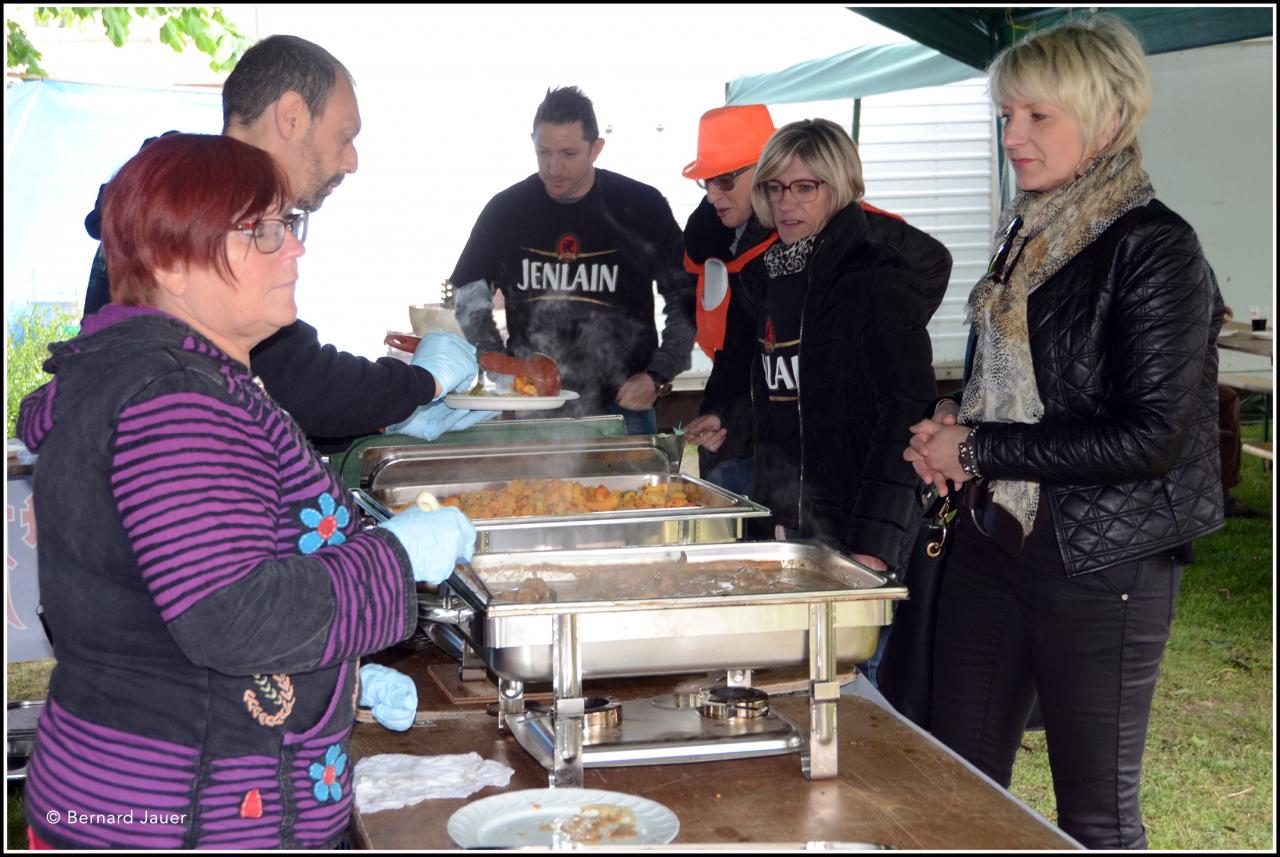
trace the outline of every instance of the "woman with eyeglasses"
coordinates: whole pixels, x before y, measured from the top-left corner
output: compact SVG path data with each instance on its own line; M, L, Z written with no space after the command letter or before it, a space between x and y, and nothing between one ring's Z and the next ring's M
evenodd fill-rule
M153 142L122 167L105 192L103 245L110 272L112 304L84 320L79 336L51 347L51 381L22 401L18 435L38 456L34 479L42 605L57 660L29 766L24 799L33 848L326 848L342 842L352 806L352 766L347 747L360 688L355 659L409 637L417 623L416 582L439 583L474 547L475 530L458 510L409 511L365 532L343 486L247 368L252 346L293 320L305 217L286 210L287 184L269 153L226 136L174 135ZM438 394L465 379L437 378Z
M738 290L739 274L777 240L777 233L760 223L753 210L751 196L757 162L768 139L776 130L767 107L758 104L717 107L703 114L699 126L697 156L682 172L706 191L706 197L690 216L685 227L686 269L698 276L697 343L713 361L723 345L731 295ZM745 397L738 403L719 402L725 410L690 423L686 436L699 444L699 470L706 479L740 494L750 494L752 433L749 398ZM916 268L929 315L941 304L948 284L952 265L950 253L939 241L895 215L872 206L864 199L859 202L866 216L870 238L898 250ZM713 435L694 434L710 419L718 420L718 430Z
M1215 280L1191 226L1161 203L1141 163L1137 137L1151 100L1150 82L1141 45L1124 24L1102 15L1032 34L997 57L989 69L992 97L1000 107L1005 148L1020 191L1006 211L992 264L969 296L970 355L961 399L940 405L933 418L913 426L908 458L925 481L963 485L963 506L939 604L932 717L935 735L1007 788L1024 727L1037 694L1041 705L1061 828L1089 848L1142 848L1148 845L1139 803L1141 764L1153 693L1191 543L1224 523L1216 424L1217 333L1224 308Z
M782 127L766 143L756 169L750 202L761 224L778 232L778 242L744 270L729 308L725 339L706 388L701 418L690 425L722 443L724 435L719 416L736 402L750 400L753 423L753 498L769 507L777 536L823 539L870 568L882 571L900 567L904 535L917 509L914 473L900 457L905 433L936 395L927 323L928 311L917 272L896 250L870 239L867 214L859 204L864 188L856 147L843 129L828 120L805 120Z

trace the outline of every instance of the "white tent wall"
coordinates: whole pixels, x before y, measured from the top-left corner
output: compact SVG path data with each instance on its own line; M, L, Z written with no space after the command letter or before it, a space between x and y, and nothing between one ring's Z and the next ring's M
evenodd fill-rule
M1276 291L1275 246L1275 136L1274 44L1271 38L1157 55L1148 59L1153 81L1153 105L1140 138L1144 167L1151 176L1158 197L1193 225L1217 277L1223 296L1240 321L1248 318L1249 306L1274 307ZM1222 369L1271 369L1264 359L1236 352L1222 352Z

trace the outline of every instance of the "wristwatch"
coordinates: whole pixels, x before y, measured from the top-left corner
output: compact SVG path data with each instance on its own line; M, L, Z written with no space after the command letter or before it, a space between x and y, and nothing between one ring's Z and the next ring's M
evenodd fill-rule
M657 397L661 398L667 395L671 392L672 386L671 382L665 379L657 373L651 370L646 370L646 374L652 379L657 389Z
M960 465L965 473L972 478L981 478L982 474L979 470L976 461L976 451L975 444L978 427L974 426L970 431L965 440L960 443L958 449L958 458Z

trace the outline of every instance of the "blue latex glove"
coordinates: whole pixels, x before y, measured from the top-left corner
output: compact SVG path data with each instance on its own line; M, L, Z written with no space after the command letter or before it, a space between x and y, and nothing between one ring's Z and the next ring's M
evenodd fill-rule
M405 731L411 727L416 715L418 700L415 684L408 676L387 667L376 664L368 664L359 669L361 687L359 705L370 707L375 720L386 728L395 731Z
M451 408L442 402L435 402L418 408L405 420L387 427L387 433L401 433L431 441L435 440L448 431L464 429L483 421L497 416L500 411L478 411Z
M396 515L379 526L392 532L400 541L410 558L414 581L439 584L451 575L458 557L470 561L475 551L476 528L458 508L446 507L428 513L414 505Z
M410 363L430 372L439 383L444 394L463 391L473 387L478 376L478 367L475 347L463 339L453 334L437 332L424 335L414 353Z

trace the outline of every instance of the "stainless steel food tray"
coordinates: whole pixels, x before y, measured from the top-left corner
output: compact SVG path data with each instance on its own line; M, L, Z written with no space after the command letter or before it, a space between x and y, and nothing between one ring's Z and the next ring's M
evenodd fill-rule
M906 597L907 589L815 542L751 542L747 543L486 554L473 558L474 577L461 571L449 579L443 601L425 601L419 606L424 621L452 621L486 665L502 679L521 682L547 681L553 678L553 643L558 617L573 617L582 678L674 674L688 672L802 666L808 664L812 611L830 608L836 660L844 664L867 661L875 651L880 628L891 620L891 602ZM561 577L588 577L598 571L634 568L638 575L658 564L680 564L683 558L692 577L715 563L772 563L787 580L810 574L827 580L804 591L735 594L689 594L621 599L574 600L570 587L562 600L531 604L504 602L500 595L531 576L541 576L554 586Z
M570 478L642 473L679 473L684 447L683 439L670 433L647 436L576 438L559 441L528 441L456 444L435 446L425 445L384 446L364 450L360 464L360 487L369 490L392 488L399 485L425 482L442 483L520 478Z
M769 509L703 480L680 474L644 472L600 476L571 472L518 476L506 468L513 463L502 458L477 459L465 482L431 479L431 474L418 471L425 478L407 481L387 480L366 493L388 508L412 502L423 489L443 498L466 491L500 488L516 478L563 478L622 491L631 491L658 484L681 485L697 489L702 503L694 507L595 512L572 515L511 517L473 520L477 530L476 553L554 550L577 548L612 548L643 545L685 545L703 543L731 542L741 538L744 518L768 515ZM467 469L454 470L454 463L442 458L440 471L458 475Z

